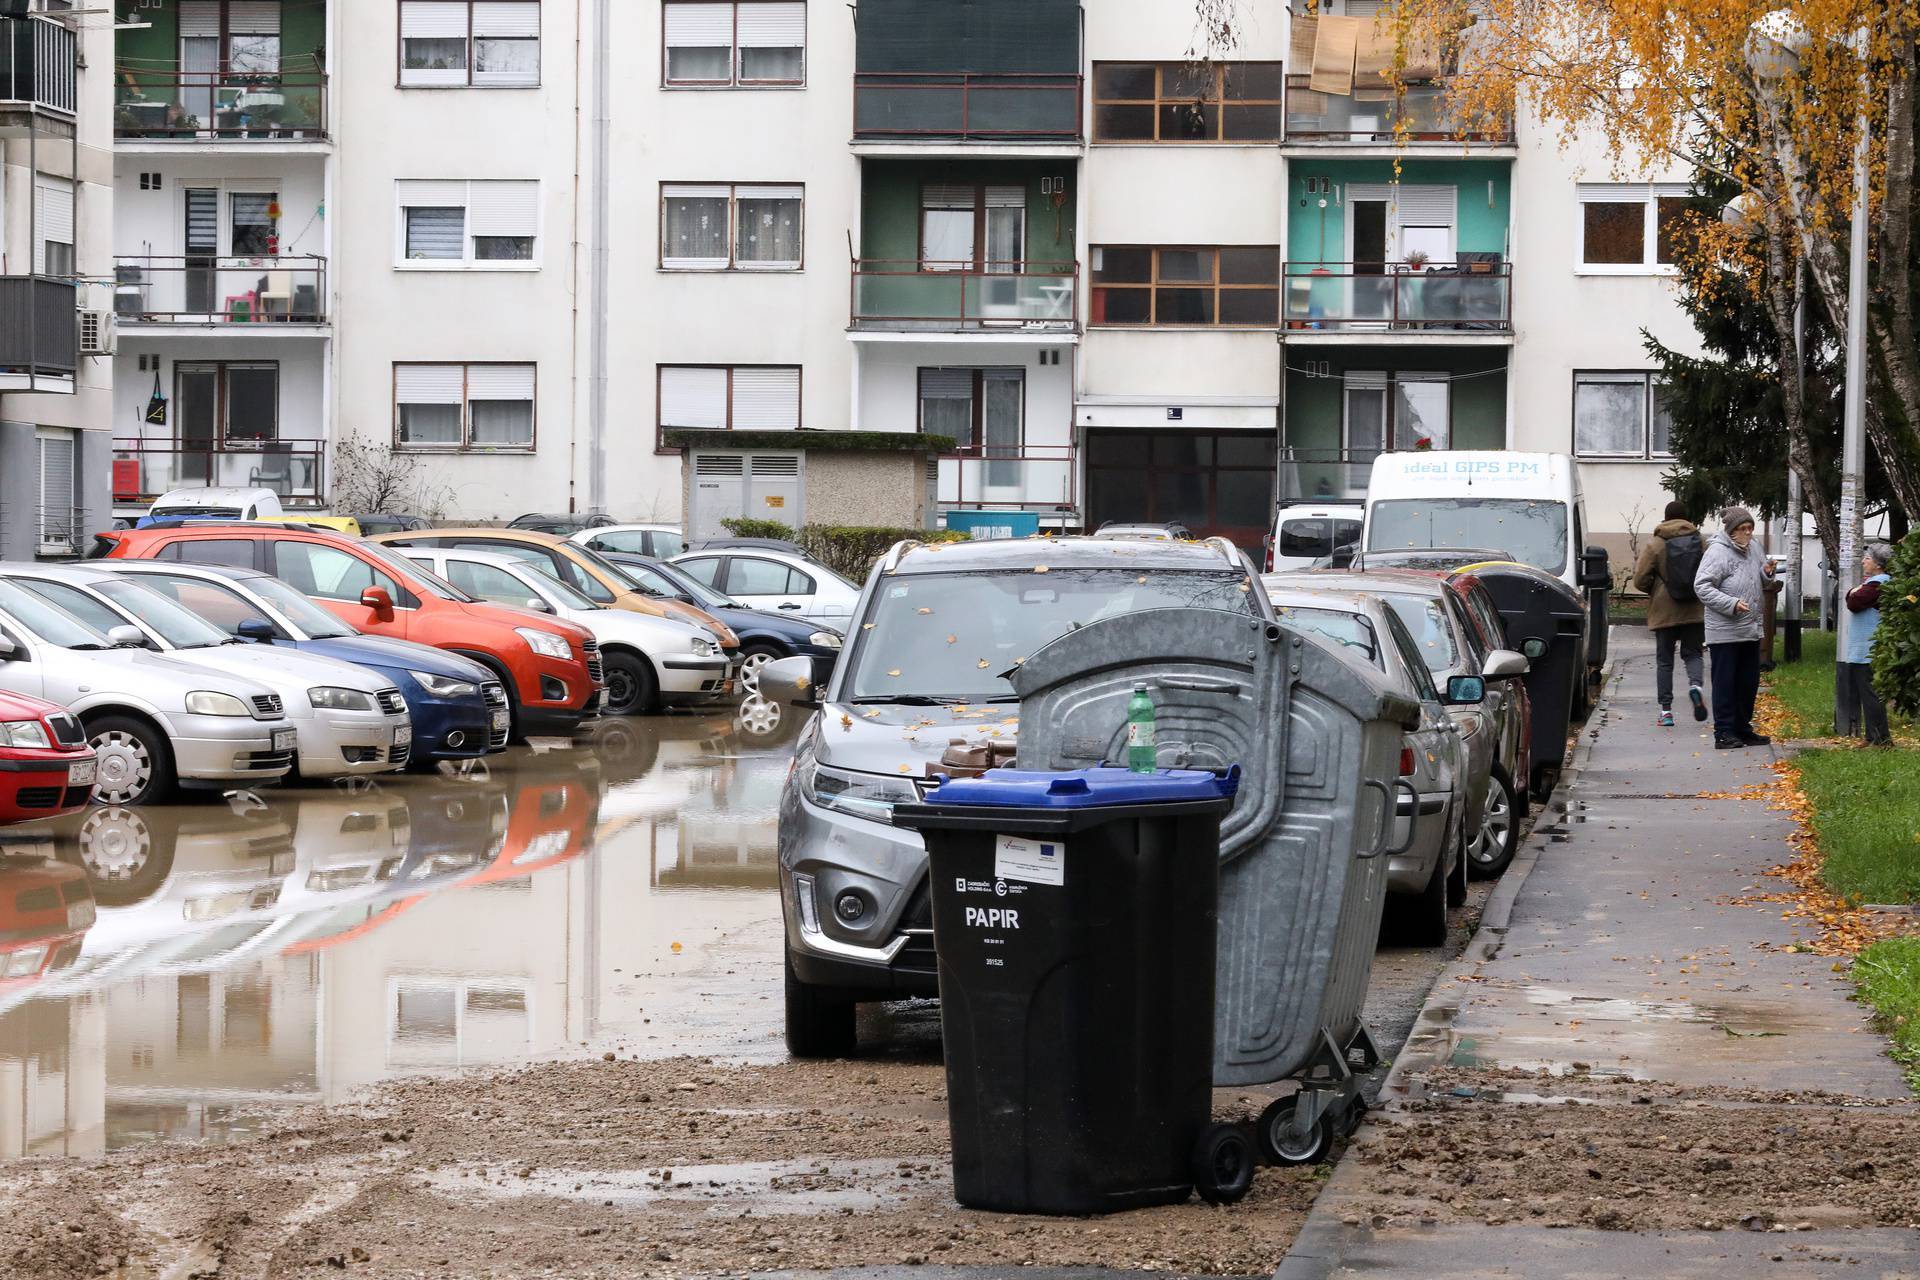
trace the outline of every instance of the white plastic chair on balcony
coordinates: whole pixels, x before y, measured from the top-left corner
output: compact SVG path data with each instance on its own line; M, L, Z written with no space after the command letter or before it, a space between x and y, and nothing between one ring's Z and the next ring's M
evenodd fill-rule
M290 270L273 270L263 276L264 286L259 293L259 302L262 317L291 320L294 296L294 272Z

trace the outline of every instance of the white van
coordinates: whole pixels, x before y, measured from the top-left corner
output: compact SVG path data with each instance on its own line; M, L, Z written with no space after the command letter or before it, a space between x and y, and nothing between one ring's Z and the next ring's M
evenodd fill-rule
M1363 520L1362 502L1318 498L1283 500L1277 508L1272 531L1267 537L1265 570L1278 572L1324 565L1347 567L1343 554L1358 544Z
M250 520L281 516L283 512L278 495L271 489L260 487L196 487L176 489L163 494L149 508L147 519L182 517Z

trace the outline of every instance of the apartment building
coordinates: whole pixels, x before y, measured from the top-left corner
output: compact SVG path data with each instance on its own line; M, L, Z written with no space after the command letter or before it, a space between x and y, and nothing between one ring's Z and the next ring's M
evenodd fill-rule
M29 4L0 5L0 560L69 555L107 515L107 430L112 390L111 321L102 292L82 282L110 274L109 222L112 198L109 80L113 35L103 13L78 11L68 2Z

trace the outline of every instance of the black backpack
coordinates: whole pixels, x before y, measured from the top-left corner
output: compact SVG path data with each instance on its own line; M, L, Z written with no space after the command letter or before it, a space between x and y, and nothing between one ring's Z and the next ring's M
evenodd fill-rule
M1698 531L1666 539L1664 552L1665 558L1662 575L1668 595L1677 603L1693 603L1699 600L1693 584L1704 554L1704 543Z

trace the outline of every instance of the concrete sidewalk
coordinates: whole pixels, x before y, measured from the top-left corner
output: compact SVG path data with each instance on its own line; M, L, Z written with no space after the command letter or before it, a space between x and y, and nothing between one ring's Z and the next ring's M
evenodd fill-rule
M1434 1211L1383 1212L1381 1184L1433 1154L1395 1139L1454 1123L1531 1142L1547 1095L1611 1106L1622 1130L1652 1114L1701 1116L1697 1108L1746 1108L1735 1129L1791 1105L1811 1116L1911 1115L1904 1081L1830 958L1781 950L1804 937L1773 908L1749 900L1788 887L1766 873L1789 858L1790 819L1743 789L1773 781L1771 748L1716 752L1709 724L1693 722L1682 691L1677 728L1657 727L1650 640L1642 629L1620 629L1604 698L1582 736L1564 818L1546 814L1462 962L1438 983L1383 1096L1390 1105L1341 1162L1278 1275L1285 1280L1363 1272L1373 1276L1688 1276L1763 1266L1769 1275L1920 1276L1920 1230L1838 1215L1792 1233L1693 1230L1671 1221L1686 1189L1601 1187L1661 1230L1588 1230L1588 1222L1531 1220L1445 1186L1434 1191ZM1827 1230L1827 1222L1858 1222L1859 1230Z

